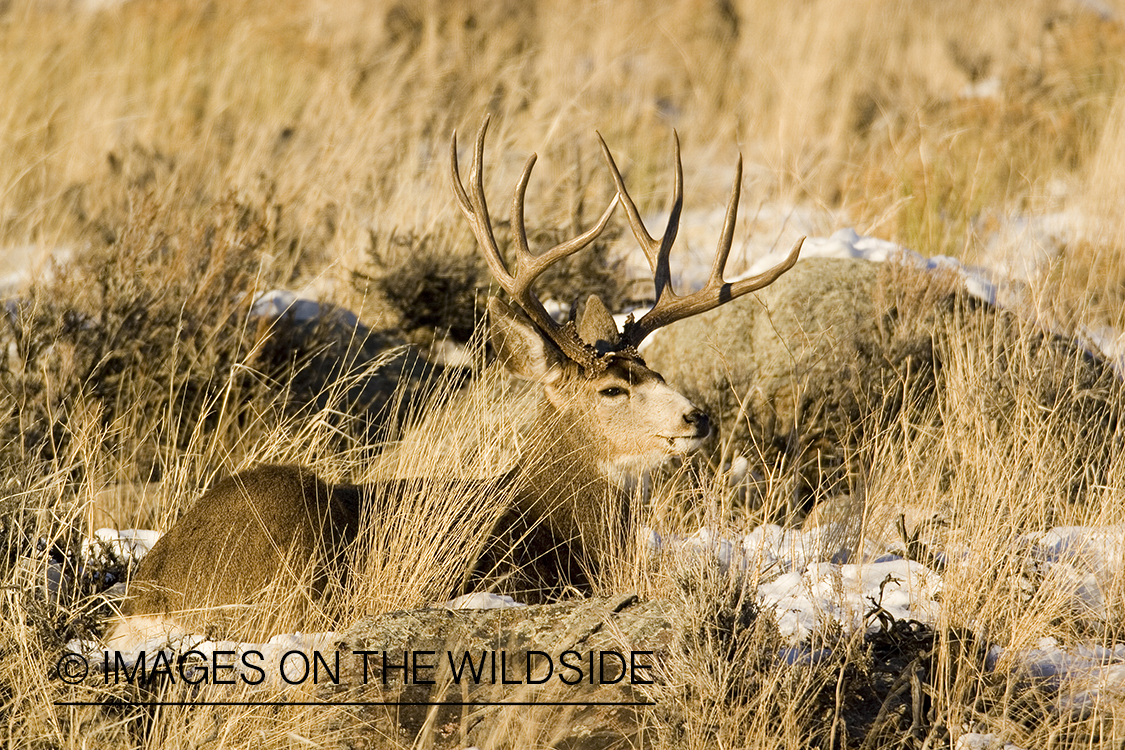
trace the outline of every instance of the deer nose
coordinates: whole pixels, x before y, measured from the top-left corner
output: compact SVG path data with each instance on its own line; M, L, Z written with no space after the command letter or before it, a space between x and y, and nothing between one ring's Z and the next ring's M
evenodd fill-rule
M702 439L707 437L710 432L709 416L702 410L696 409L683 416L685 422L695 428L695 437Z

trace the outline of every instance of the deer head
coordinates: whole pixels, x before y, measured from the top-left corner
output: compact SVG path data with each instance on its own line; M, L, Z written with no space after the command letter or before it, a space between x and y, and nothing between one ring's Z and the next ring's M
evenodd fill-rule
M786 261L762 275L731 284L721 279L732 241L741 181L741 157L723 232L707 287L684 297L672 290L668 258L676 236L682 204L682 166L676 137L676 175L673 205L668 225L660 240L653 239L646 230L609 151L599 134L603 151L617 187L617 194L592 228L537 255L529 249L524 216L525 193L537 156L531 154L518 181L510 213L515 250L514 271L509 271L497 246L484 194L482 168L484 143L489 121L487 116L478 131L467 191L459 173L456 132L451 141L451 174L456 198L472 228L487 264L513 305L492 297L489 303L493 343L500 358L513 374L541 383L546 405L565 428L581 436L581 443L597 453L600 466L611 477L633 476L657 467L671 456L695 450L711 431L708 416L666 383L660 374L647 367L637 348L647 335L658 328L713 308L769 284L796 262L802 241L797 242ZM656 305L637 322L630 318L621 332L599 297L590 296L582 315L560 323L553 320L531 288L546 268L592 243L604 230L619 200L624 204L633 231L653 270L656 287Z

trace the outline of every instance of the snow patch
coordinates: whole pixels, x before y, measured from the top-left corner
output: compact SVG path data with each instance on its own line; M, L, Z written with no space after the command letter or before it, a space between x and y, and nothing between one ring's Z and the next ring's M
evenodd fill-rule
M50 279L54 265L66 265L74 255L74 248L69 246L47 246L34 244L0 248L0 295L7 295L15 293L33 279L38 278Z
M1023 750L1018 746L1013 744L994 734L974 733L965 733L958 738L955 744L955 750Z
M780 633L794 642L802 641L832 622L839 623L847 633L865 629L876 632L880 627L879 616L888 616L898 620L911 620L929 624L936 623L941 605L935 600L943 585L940 576L917 562L896 558L873 563L841 564L827 562L810 565L802 572L785 573L758 588L762 604L770 605L776 613Z
M270 319L288 318L296 322L311 323L330 316L339 324L351 328L357 327L360 318L354 313L345 309L323 304L293 291L275 289L256 294L249 316Z
M1036 647L1028 649L1006 649L997 645L990 648L985 665L990 669L1013 670L1027 679L1050 688L1058 695L1056 709L1061 713L1080 714L1110 700L1119 701L1125 698L1125 644L1115 644L1112 648L1090 643L1065 648L1053 638L1047 637L1039 640Z
M483 592L475 592L460 596L440 606L454 610L476 610L499 609L522 607L528 606L508 596Z
M155 544L161 535L160 532L142 529L129 529L119 530L108 528L99 528L94 533L93 538L84 541L82 549L83 558L87 561L105 563L114 560L128 562L138 562Z
M859 235L853 228L845 228L837 231L827 238L811 237L805 240L801 253L801 259L816 258L859 259L877 263L892 261L908 264L927 271L949 271L959 276L966 291L973 296L990 304L997 304L997 286L986 269L966 266L956 259L948 256L936 256L929 258L896 243L872 237ZM788 250L779 249L759 258L745 272L730 280L735 281L761 274L778 265L788 256Z
M678 557L682 564L690 565L702 559L714 559L725 569L748 570L774 576L758 586L759 601L776 612L780 633L796 645L833 622L852 632L862 628L877 629L879 615L933 624L941 608L937 600L942 584L940 575L919 563L892 556L879 556L873 548L856 555L851 549L831 544L835 529L827 525L806 531L789 529L774 525L763 525L743 537L727 538L704 528L690 536L662 539L656 532L648 531L649 548Z

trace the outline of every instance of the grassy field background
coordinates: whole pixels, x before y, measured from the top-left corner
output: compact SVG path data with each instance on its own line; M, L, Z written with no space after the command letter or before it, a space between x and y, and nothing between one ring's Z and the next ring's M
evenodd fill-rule
M1125 36L1119 21L1077 2L979 3L814 2L786 5L744 3L582 4L576 8L548 3L292 3L260 5L250 0L223 4L128 3L90 14L48 3L9 3L3 27L4 118L0 132L2 235L7 244L62 242L120 218L129 189L192 197L195 205L235 191L273 201L309 249L299 268L308 275L328 261L355 260L369 228L426 228L451 219L443 166L450 131L474 129L485 111L495 114L490 180L505 188L532 149L543 157L532 191L544 223L566 213L575 181L602 199L609 191L591 136L595 128L626 155L631 184L647 204L664 205L670 128L679 128L688 160L688 195L702 206L719 200L738 148L750 162L747 203L768 198L805 202L837 211L841 222L930 254L946 252L971 258L980 235L1009 212L1042 212L1073 206L1107 221L1084 254L1100 257L1119 240L1120 150L1125 115L1118 101Z
M371 436L341 408L342 388L322 399L295 398L296 377L334 332L319 329L296 355L247 314L255 291L299 288L353 311L371 328L397 330L411 316L378 279L377 258L402 272L434 263L471 283L474 247L447 183L449 136L474 132L484 113L493 113L485 183L498 218L529 152L541 155L529 194L531 231L548 237L594 218L613 194L592 134L598 129L612 146L643 211L663 211L670 186L670 130L682 137L688 206L722 207L739 150L747 160L744 213L769 204L812 208L827 232L843 227L972 263L985 256L987 237L1013 218L1065 213L1073 228L1031 294L1061 327L1125 323L1125 6L1060 0L1009 2L850 0L581 3L280 1L75 3L0 2L0 254L14 306L0 339L9 355L0 367L0 579L0 730L10 747L332 747L331 716L299 708L268 717L254 709L128 714L50 705L70 693L49 675L54 656L68 639L98 631L105 613L92 597L106 582L86 578L60 598L41 595L53 563L64 565L97 526L164 528L218 475L261 460L301 460L334 479L445 471L437 448L454 451L478 475L500 468L519 402L487 380L468 403L435 417L375 466ZM956 640L965 627L1014 649L1051 635L1065 641L1121 642L1121 617L1087 621L1067 610L1066 581L1040 581L1028 596L1025 569L1009 554L1023 534L1060 525L1125 523L1120 438L1104 450L1106 471L1080 505L1058 489L1090 449L1064 414L1046 414L1032 388L993 395L986 375L999 352L976 350L977 334L953 336L941 413L902 417L943 427L889 444L876 434L860 451L872 469L865 521L911 505L916 518L943 517L950 546L987 539L971 556L950 561L931 706L942 727L927 747L947 746L965 730L996 731L1022 747L1121 747L1125 739L1125 702L1119 689L1086 715L1062 713L1015 674L986 674ZM832 699L866 659L854 641L822 669L757 678L712 671L702 646L669 669L684 681L706 674L706 684L687 701L674 682L659 697L675 714L652 717L659 738L699 747L833 746ZM430 534L409 550L426 564L381 568L356 613L425 605L444 575L440 550L451 538ZM602 582L604 591L680 597L682 574L634 560ZM692 517L722 526L728 501L717 482ZM1110 609L1125 617L1125 570L1105 590ZM401 520L403 530L431 525L434 507L422 504ZM922 747L923 739L872 735L868 745ZM730 597L726 582L698 582L703 599ZM737 645L739 658L773 643L758 633ZM696 603L684 608L685 622L707 617ZM655 511L676 532L677 514Z

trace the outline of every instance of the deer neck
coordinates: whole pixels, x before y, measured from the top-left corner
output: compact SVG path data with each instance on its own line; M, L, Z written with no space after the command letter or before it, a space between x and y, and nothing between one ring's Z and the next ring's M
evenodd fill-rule
M539 407L537 418L521 440L521 452L516 480L516 500L520 510L544 520L558 536L588 540L600 534L606 523L607 514L619 514L624 494L623 487L609 471L605 444L574 415L563 412L544 398Z

